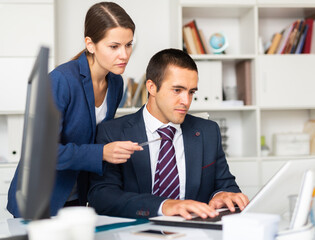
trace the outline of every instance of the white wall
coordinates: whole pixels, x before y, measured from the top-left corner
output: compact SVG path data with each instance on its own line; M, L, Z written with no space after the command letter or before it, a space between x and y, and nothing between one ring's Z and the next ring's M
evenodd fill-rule
M128 65L124 74L130 77L134 77L137 82L145 72L146 67L149 60L153 54L162 49L171 47L171 29L170 25L171 21L170 3L170 0L112 0L122 6L131 17L136 25L137 42ZM85 15L90 6L100 1L90 0L55 0L55 16L56 22L55 26L56 44L55 61L57 65L67 61L84 48L84 21Z

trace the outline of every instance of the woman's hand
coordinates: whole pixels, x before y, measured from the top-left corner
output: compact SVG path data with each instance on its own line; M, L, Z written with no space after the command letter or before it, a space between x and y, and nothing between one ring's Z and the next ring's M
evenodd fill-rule
M109 162L109 163L118 164L124 163L132 156L130 155L134 153L134 151L140 151L144 149L136 143L129 141L115 141L117 142L112 142L103 146L103 160Z

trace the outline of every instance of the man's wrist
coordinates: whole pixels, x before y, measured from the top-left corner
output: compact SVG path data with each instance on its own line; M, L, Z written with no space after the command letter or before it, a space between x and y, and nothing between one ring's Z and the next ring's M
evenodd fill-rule
M168 200L166 198L160 205L160 206L157 213L158 216L164 216L162 209L163 205L165 202L166 201Z

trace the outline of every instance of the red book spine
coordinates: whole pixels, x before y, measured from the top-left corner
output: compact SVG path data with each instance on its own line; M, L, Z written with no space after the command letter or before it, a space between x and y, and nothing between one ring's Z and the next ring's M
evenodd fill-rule
M313 21L315 20L311 19L306 19L305 21L308 26L308 29L307 34L305 40L304 46L302 52L303 53L310 53L311 47L312 37L313 25Z

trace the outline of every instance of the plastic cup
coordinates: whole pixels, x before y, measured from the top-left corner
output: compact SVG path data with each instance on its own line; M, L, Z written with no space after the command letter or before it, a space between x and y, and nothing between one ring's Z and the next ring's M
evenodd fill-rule
M57 217L63 224L67 226L71 235L71 239L76 240L92 240L94 239L96 220L97 222L97 216L93 208L87 207L68 207L60 210L59 211Z
M67 226L65 226L62 222L57 220L58 219L44 219L46 220L42 220L34 221L30 222L27 227L28 231L28 235L30 240L44 240L42 239L49 240L70 240L71 238L70 234L69 234Z

